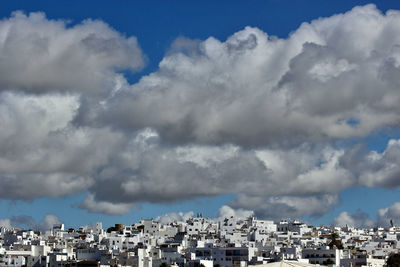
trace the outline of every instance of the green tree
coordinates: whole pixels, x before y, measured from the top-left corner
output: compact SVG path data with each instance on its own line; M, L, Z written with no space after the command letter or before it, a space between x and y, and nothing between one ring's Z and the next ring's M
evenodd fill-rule
M331 242L328 245L331 249L335 247L338 249L343 249L343 245L340 239L337 238L339 237L337 233L331 233L331 237L330 235Z

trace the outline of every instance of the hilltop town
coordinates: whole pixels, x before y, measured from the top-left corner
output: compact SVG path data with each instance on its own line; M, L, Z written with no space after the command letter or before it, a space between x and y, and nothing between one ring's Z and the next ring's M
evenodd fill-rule
M160 222L150 219L141 221L132 225L117 224L105 230L99 221L92 226L66 229L64 224L58 224L46 231L37 231L2 227L0 233L0 266L121 266L203 266L207 267L222 266L261 266L275 262L295 264L303 266L314 264L336 266L385 266L390 255L396 255L400 247L400 227L365 229L359 229L348 226L344 227L314 227L298 221L282 221L278 222L257 219L252 216L242 220L233 217L217 220L203 218L200 213L197 217L188 218L183 221Z

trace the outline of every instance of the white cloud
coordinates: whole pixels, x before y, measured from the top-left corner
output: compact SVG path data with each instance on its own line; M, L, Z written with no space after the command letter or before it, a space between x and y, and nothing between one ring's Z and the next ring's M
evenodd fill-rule
M0 219L0 227L7 228L7 229L12 228L11 221L10 219Z
M46 214L42 220L37 223L35 221L31 216L25 215L14 216L10 218L0 219L0 227L10 228L15 227L21 227L19 226L27 227L30 229L43 231L43 232L52 228L55 224L59 224L62 223L58 217L56 215L52 214Z
M351 213L345 211L340 213L334 220L334 225L341 226L347 226L345 225L352 226L362 228L369 228L377 226L383 227L387 227L391 225L392 222L394 226L400 226L400 202L394 202L391 206L384 208L378 209L376 221L372 220L366 213L359 211L355 213L351 214Z
M173 222L187 222L185 221L194 216L194 212L192 211L190 211L185 213L183 212L173 212L165 214L156 218L155 221L159 222L162 224L169 224Z
M376 226L376 222L375 222L371 219L369 217L366 213L360 212L359 212L352 214L348 212L344 211L339 214L334 220L334 225L343 227L344 226L354 227L361 228L370 228Z
M381 152L371 151L369 152L357 147L351 150L341 158L341 166L352 171L358 178L358 184L370 187L378 187L394 188L399 186L400 182L398 178L400 174L400 165L398 164L400 159L400 140L390 139L385 149Z
M392 140L382 153L339 147L336 141L345 141L349 138L365 136L384 127L397 127L399 122L400 26L400 12L394 11L382 14L372 5L356 8L349 12L303 24L286 39L273 38L259 29L247 27L223 41L211 37L201 42L179 38L161 62L157 71L144 77L136 84L130 85L118 71L125 68L136 70L143 66L144 57L134 37L125 37L102 22L88 20L74 26L60 20L50 20L40 13L25 15L19 12L0 22L0 197L10 199L32 199L40 197L57 197L88 190L89 195L79 206L90 211L111 214L128 213L137 202L168 202L224 194L236 194L237 198L220 212L236 212L255 209L256 216L274 218L283 217L320 216L338 203L338 195L343 189L358 185L398 187L398 141ZM357 221L347 213L348 220Z
M378 212L378 224L383 227L390 226L390 221L392 221L395 226L399 226L400 224L400 202L397 202L392 205L386 208L379 209Z
M254 212L250 210L240 209L234 209L227 205L223 205L217 212L216 216L215 217L216 220L221 221L227 218L233 217L238 220L242 220L247 218L250 216L254 215Z
M328 61L318 63L312 67L309 71L309 73L312 77L313 78L318 80L322 82L326 82L331 79L337 77L343 73L346 72L356 69L356 65L349 64L347 60L343 59L341 59L334 62L327 60Z
M2 92L0 96L0 123L2 131L0 131L0 190L2 198L19 199L29 199L46 196L58 197L86 190L94 183L93 176L95 169L106 163L110 155L119 150L123 140L122 135L105 128L100 129L84 127L74 127L71 122L79 105L77 97L72 96L50 95L32 96L16 93Z
M135 130L150 126L160 133L162 139L177 143L193 142L207 144L219 144L234 143L241 146L278 145L298 145L304 142L322 142L338 139L364 136L382 127L398 125L400 108L396 104L399 99L397 75L400 71L397 65L399 36L400 12L394 10L383 15L372 5L355 8L347 13L319 19L309 23L304 23L286 39L273 38L259 29L247 27L231 36L224 43L212 37L202 41L192 41L185 39L178 39L171 52L167 54L161 62L158 71L142 78L139 83L124 87L100 107L92 107L94 117L81 115L79 123L90 124L93 119L100 124L112 124L124 130ZM367 26L374 28L373 32L365 30Z
M52 229L54 225L63 223L59 219L56 215L51 214L46 214L44 218L41 220L37 226L39 230L44 232L44 231Z
M43 13L31 13L27 15L19 11L12 14L11 18L3 19L0 23L0 53L1 57L0 68L0 90L24 90L28 92L37 93L60 91L67 92L84 92L92 94L106 94L113 87L118 76L114 71L118 69L128 69L137 70L144 66L144 57L135 37L126 38L103 22L98 20L86 20L71 27L65 20L48 20Z
M291 150L267 149L255 151L242 149L235 146L214 147L196 145L173 147L164 145L154 131L147 130L140 133L106 166L95 177L96 183L88 189L95 195L97 200L118 203L128 203L145 201L152 202L168 202L205 196L211 196L223 194L239 194L243 197L259 199L259 202L251 204L258 207L256 211L260 215L271 213L271 208L264 204L270 202L285 202L281 205L290 206L296 216L301 216L301 213L320 215L329 210L330 206L337 203L337 195L342 189L354 184L357 180L338 165L338 159L343 155L343 151L336 151L330 148L323 149L306 146ZM253 209L253 206L242 206L252 202L237 200L235 204L235 209ZM304 206L298 204L304 199ZM316 205L306 205L307 201ZM278 201L281 196L285 197ZM311 207L310 211L306 210Z
M285 218L290 219L298 219L303 216L314 216L316 217L321 216L329 211L331 207L339 203L339 197L336 195L325 194L319 195L295 196L286 195L280 196L254 196L244 193L240 193L230 204L231 207L235 209L240 208L249 210L253 210L256 217L278 220Z
M269 195L283 195L287 194L292 195L310 195L327 193L330 194L339 193L342 189L347 188L356 184L356 177L347 169L340 165L340 160L346 152L343 150L336 150L330 147L315 147L304 144L293 149L266 149L257 151L257 156L263 161L265 165L270 171L267 179L269 189L262 188L263 192L268 192Z
M95 199L93 194L89 194L85 199L80 205L79 207L87 210L90 212L97 213L101 213L109 215L118 215L125 214L130 212L133 206L132 204L117 203L113 203L105 201L100 201Z
M214 220L216 221L220 221L233 216L235 219L240 220L245 219L254 214L254 212L249 210L239 209L234 209L226 205L222 205L224 206L220 207L215 216ZM154 220L164 224L168 224L174 222L184 222L194 216L194 211L190 211L185 213L183 212L173 212L165 214L161 216L159 216Z

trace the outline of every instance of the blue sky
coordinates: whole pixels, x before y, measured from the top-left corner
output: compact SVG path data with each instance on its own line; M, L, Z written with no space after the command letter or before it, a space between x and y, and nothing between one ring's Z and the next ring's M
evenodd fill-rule
M55 215L69 226L77 226L102 221L106 226L121 222L129 224L144 218L156 217L170 212L181 211L186 212L191 211L200 212L207 216L214 217L222 205L228 205L238 210L243 209L249 209L256 210L256 216L277 219L276 213L270 209L278 209L280 204L288 206L288 212L282 214L282 218L287 217L300 218L316 224L330 224L343 212L354 214L362 212L374 220L378 220L377 215L378 210L386 208L399 201L398 173L391 174L390 178L384 177L386 169L379 173L377 169L385 164L384 159L371 169L372 175L384 175L375 181L364 172L368 164L367 160L372 157L371 151L384 152L389 141L400 138L396 116L400 116L397 110L391 106L385 109L373 110L376 105L368 106L373 100L366 100L359 107L367 107L368 113L364 114L362 108L344 113L340 116L349 116L350 123L339 130L326 130L332 123L317 122L323 126L316 126L311 122L309 127L316 127L315 132L322 133L314 138L314 131L308 131L301 128L292 128L293 122L287 126L282 126L282 132L275 135L271 129L280 125L267 120L260 119L257 112L249 112L250 116L237 123L246 127L258 129L254 134L247 134L229 124L223 129L212 130L203 135L203 131L211 120L203 121L197 114L193 104L198 102L213 103L213 99L220 99L218 94L214 97L200 96L196 100L175 104L172 99L186 96L186 92L191 92L192 85L188 80L198 77L201 81L214 81L215 77L201 76L205 71L199 67L203 64L218 65L218 60L205 64L196 53L209 44L212 50L214 43L205 41L212 37L223 43L234 34L239 32L244 35L253 30L259 41L262 33L267 33L273 42L274 36L288 41L304 22L308 23L319 18L328 19L334 15L348 12L356 6L363 6L370 3L375 4L377 9L384 13L391 9L400 9L400 3L396 1L333 1L303 0L274 0L256 1L251 1L98 1L2 1L0 15L5 25L9 20L12 25L12 12L19 10L26 14L33 12L41 12L45 13L45 18L40 19L40 25L33 24L34 18L26 23L32 23L33 32L36 27L40 27L53 20L63 20L65 24L59 34L63 34L62 30L75 28L80 34L86 34L81 22L89 19L102 21L107 25L100 29L91 24L87 27L93 32L102 36L103 40L117 36L118 46L123 52L105 51L113 56L110 60L97 55L93 56L93 61L87 60L87 67L82 67L82 71L88 71L86 77L91 77L100 74L105 77L109 74L110 79L101 78L91 84L92 80L87 80L79 75L79 71L69 73L71 68L63 69L63 64L55 60L49 59L50 64L59 64L55 66L48 65L55 72L47 75L54 77L60 77L68 74L66 81L60 82L40 73L21 72L21 77L12 78L0 76L1 100L0 104L7 106L12 121L17 122L30 121L34 124L43 120L41 116L48 116L52 113L56 114L54 118L49 119L48 126L56 121L68 120L64 129L58 128L44 133L39 130L33 130L36 134L32 142L38 141L39 145L32 148L28 143L20 147L29 151L29 159L15 152L15 157L12 151L19 151L19 140L12 141L2 136L0 150L4 150L0 156L4 158L4 167L0 164L0 177L4 182L5 191L0 191L0 213L2 218L9 218L20 215L28 215L39 221L48 213ZM293 168L301 172L289 174L298 175L301 182L301 175L318 167L326 166L338 157L336 165L345 166L330 179L338 179L339 188L330 190L326 189L306 191L302 193L294 192L273 193L267 188L275 186L279 177L264 181L262 177L258 177L260 171L254 169L260 164L254 162L254 153L261 150L268 150L264 159L268 168L270 163L278 159L271 159L270 152L282 153L282 157L293 157L291 153L297 153L316 162L313 166ZM300 99L306 103L316 95L319 95L317 91L308 91L315 84L308 86L301 78L297 78L294 67L297 61L300 65L309 63L300 56L315 55L313 48L303 47L302 54L297 53L290 56L293 69L282 76L284 80L280 84L285 84L284 90L290 90L291 86L304 85L303 91L293 94L295 99ZM17 189L20 183L12 184L12 178L27 184L31 181L54 181L65 187L60 193L33 193L26 195L10 192ZM22 170L10 166L17 162L21 165L29 165L26 161L41 157L42 161L50 161L54 152L40 152L53 145L59 149L57 155L65 153L71 156L64 161L71 161L68 166L56 167L33 167ZM234 183L246 183L240 178L225 178L236 175L229 172L225 173L224 168L234 169L236 173L251 173L261 186L266 186L265 195L261 194L256 188L240 187L225 189L217 181L226 181ZM355 106L366 99L379 98L380 93L372 94L371 98L365 96L359 89L366 85L362 84L361 79L354 82L347 76L325 87L329 88L344 87L354 88L354 94L349 94L349 98L354 97L354 101L349 104ZM132 145L134 151L140 151L142 134L148 147L146 157L153 157L161 155L158 163L155 159L153 164L159 164L162 168L155 170L148 170L143 167L137 169L124 162L131 160L132 165L147 166L146 159L137 160L136 152L127 152L129 160L125 158L125 152L121 152L121 148ZM190 155L190 153L204 153L205 161L211 161L218 167L204 167L202 161L190 169L195 169L194 173L186 173L186 167L175 167L171 165L181 161L179 149ZM162 183L170 178L177 184L188 184L188 187L200 185L191 182L204 175L212 175L214 180L205 182L210 188L196 195L191 195L189 188L177 186L177 192L170 189L168 183ZM22 34L27 44L18 43L14 45L17 62L21 54L21 61L26 60L27 64L31 64L42 59L25 55L35 50L24 49L35 43L29 39L30 35L18 30L15 35ZM31 107L26 99L30 99L40 107L52 102L52 106L43 107L45 115L39 115L35 117L12 112L25 105ZM89 147L82 152L82 144L74 151L75 144L80 144L78 138L89 138L82 141L84 145L93 141L93 147L100 151L103 143L113 144L98 153L106 154L107 150L118 151L104 159L87 151L95 151ZM292 198L300 198L305 202L309 201L320 202L324 208L315 208L315 212L307 213L297 206L293 207L289 204ZM165 85L163 98L173 101L165 105L154 100L142 96L140 92L148 90L157 90ZM137 183L146 183L149 175L161 175L165 173L165 180L156 180L153 184L163 184L160 188L154 191L145 186L138 190ZM338 60L345 58L346 62L340 61L338 66L346 68L351 71L360 69L367 60L353 61L341 54ZM50 132L62 132L66 129L77 132L71 135L70 143L63 145L59 144L60 139L53 140ZM111 91L109 80L116 79L120 74L126 82L126 86L115 93L106 96L102 93ZM110 183L115 179L123 186L132 186L133 193L124 195L118 193L118 186L109 191L105 182L108 178ZM329 52L322 52L313 58L336 56L335 44L340 45L340 42L326 41ZM322 111L322 107L315 105L314 111L306 111L304 116L308 115L317 120L331 111ZM200 73L188 74L188 79L173 78L187 75L185 71L181 71L179 64L188 64L194 69ZM389 87L393 85L394 89L388 93L388 99L397 97L396 82L390 79L391 72L387 72ZM70 158L79 158L83 155L94 159L86 164L93 167L82 166L77 172L80 159L74 161ZM155 116L154 121L146 119L150 112L157 114L167 113L170 107L174 110L173 115ZM106 102L110 109L98 114L96 112L103 107L91 105L92 102ZM239 151L239 155L235 155L234 161L225 163L225 156L234 150ZM184 121L170 117L184 111L188 110L189 115ZM192 124L186 121L187 118L194 118L199 121L199 127L190 128ZM345 90L338 93L330 95L332 102L346 94ZM94 197L95 201L106 203L99 208L89 201L89 195ZM395 156L387 158L393 168L397 168L398 162ZM227 75L235 76L237 69L222 71L220 76ZM340 112L336 110L325 119L338 122L336 115ZM163 158L178 155L178 161L163 162ZM327 81L326 74L317 71L321 83ZM11 50L2 49L0 53L0 57L11 55ZM113 205L122 211L112 215L109 208ZM128 38L134 35L137 39L137 45L132 45ZM227 87L239 84L240 80L229 80ZM222 121L229 121L232 116L221 113ZM59 174L72 173L73 178L60 178ZM210 89L213 95L212 82L210 88L193 89L193 95L200 90ZM271 127L257 128L260 123L271 123ZM275 169L271 166L273 174L282 173L287 177L287 173ZM32 190L42 190L39 184L32 183ZM396 31L390 32L382 36L391 40L391 35L395 35ZM358 120L353 120L353 114L359 115L362 123L358 126ZM232 94L235 99L240 99L243 95L234 91ZM147 88L148 84L154 84L161 80L164 82L152 88ZM328 170L323 169L320 174L330 178ZM353 169L356 160L365 164ZM346 156L357 150L357 155L350 159ZM328 182L323 187L336 187L335 183ZM267 81L263 80L253 88L266 85ZM252 79L243 79L244 89ZM4 122L0 127L4 132L9 125ZM224 159L215 159L211 156L215 153L222 153L218 156ZM83 184L80 190L75 184L75 179ZM74 105L79 106L77 110L70 111L68 108ZM245 59L240 58L238 65L248 63ZM20 67L16 62L13 70L18 72ZM379 84L368 91L380 90ZM158 196L163 194L164 187L167 192L165 198ZM181 88L171 92L167 84L174 88ZM122 113L131 107L135 107L127 114ZM335 22L330 22L335 27L342 30L341 25L336 26ZM247 162L237 169L231 166L238 166L242 162ZM180 52L188 57L183 60L180 56ZM47 178L29 177L36 174ZM150 103L148 108L142 107L143 103ZM307 42L313 43L312 35L309 40L304 37ZM242 199L251 199L255 206L251 207L251 202ZM73 80L77 83L68 84L68 80ZM22 109L29 114L30 108ZM244 105L242 110L248 110L248 106ZM43 190L48 190L52 188L43 186ZM240 42L241 37L231 43ZM63 152L67 149L71 147L71 152ZM18 133L29 129L21 128ZM14 64L11 58L7 64ZM7 66L0 66L0 69L7 69ZM36 105L31 113L35 115ZM372 114L379 114L374 120ZM347 180L340 180L348 174ZM257 28L262 32L256 32L253 28ZM383 113L393 109L393 113ZM280 203L276 208L272 208L276 203ZM72 57L81 52L79 49ZM393 41L393 47L396 47L396 41ZM73 58L70 64L76 64ZM87 133L89 137L80 137ZM248 26L253 27L249 31L246 27ZM356 16L355 12L348 17ZM71 52L75 46L71 44ZM45 71L47 66L41 65ZM393 72L399 67L395 65ZM25 139L30 137L23 136L20 138ZM180 179L187 176L188 180ZM0 33L5 29L0 27ZM58 41L56 45L63 46ZM336 79L339 74L333 74ZM248 98L242 98L245 103ZM219 103L214 108L218 110ZM58 108L53 112L53 106ZM145 129L151 129L149 134ZM288 128L294 134L288 133ZM292 164L288 158L287 164ZM286 187L284 182L280 187ZM213 54L206 54L211 58ZM346 126L355 128L350 130ZM362 44L359 49L362 53ZM346 36L349 40L353 37ZM236 114L234 109L231 114ZM264 205L269 207L259 208ZM115 62L112 58L118 58ZM249 101L255 101L252 97ZM192 84L194 88L198 85ZM102 88L97 91L98 86ZM172 192L170 196L168 189ZM293 208L295 212L290 213ZM47 38L51 39L50 34ZM283 197L279 200L274 199ZM99 158L98 162L94 161ZM186 159L190 163L194 163Z

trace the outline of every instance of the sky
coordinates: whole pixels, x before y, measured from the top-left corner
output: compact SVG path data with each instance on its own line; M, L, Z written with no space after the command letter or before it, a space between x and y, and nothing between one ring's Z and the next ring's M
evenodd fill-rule
M154 218L163 221L199 213L209 217L254 215L266 219L300 219L315 225L353 225L357 227L387 226L391 218L400 225L400 134L399 130L400 114L400 3L396 1L329 1L312 0L216 1L15 1L1 1L0 19L0 224L44 229L55 222L63 222L70 228L102 221L105 226L121 223L131 224L145 218Z

